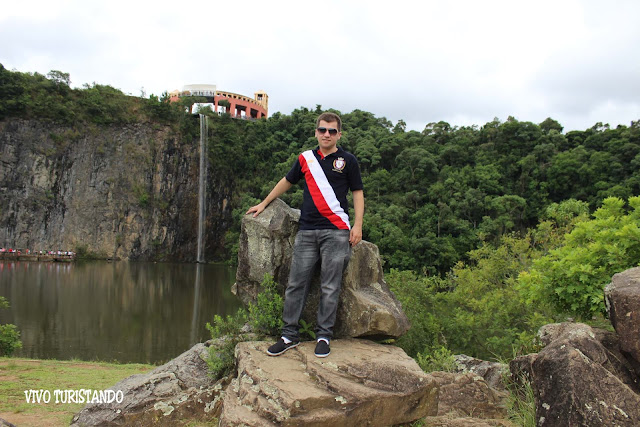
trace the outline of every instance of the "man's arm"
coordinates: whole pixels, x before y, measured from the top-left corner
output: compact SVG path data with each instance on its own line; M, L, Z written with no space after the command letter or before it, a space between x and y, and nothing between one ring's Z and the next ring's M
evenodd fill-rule
M359 243L362 239L362 231L364 211L364 199L363 190L352 191L355 219L354 224L350 232L350 238L349 240L352 247Z
M253 217L257 217L271 202L290 189L292 185L286 178L282 178L274 187L265 199L260 203L250 208L246 213L247 214L254 212Z

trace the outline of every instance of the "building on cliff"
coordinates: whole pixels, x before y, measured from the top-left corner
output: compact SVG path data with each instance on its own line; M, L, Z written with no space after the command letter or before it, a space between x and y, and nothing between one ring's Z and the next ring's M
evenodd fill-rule
M171 102L177 102L181 97L192 96L197 96L206 98L208 102L195 104L191 108L193 113L197 112L198 107L205 105L209 105L213 111L219 114L226 113L236 118L253 119L266 118L268 114L268 96L266 92L262 91L258 91L254 93L254 98L239 94L223 91L218 91L216 85L204 84L193 84L191 85L185 85L181 91L175 90L169 93Z

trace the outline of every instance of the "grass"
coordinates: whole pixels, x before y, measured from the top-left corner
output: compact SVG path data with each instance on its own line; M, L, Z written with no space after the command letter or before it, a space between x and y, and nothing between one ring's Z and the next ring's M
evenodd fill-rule
M529 380L523 375L521 375L518 381L505 377L506 386L509 393L507 401L507 406L508 418L516 425L526 427L533 427L537 426L536 417L535 393Z
M84 407L85 403L55 403L54 390L78 390L83 389L104 390L112 386L121 380L132 375L147 372L153 369L155 365L139 364L118 364L102 362L39 360L16 358L0 357L0 417L17 425L50 426L68 426L74 414ZM26 403L25 390L48 390L51 394L51 400L48 404L42 403Z

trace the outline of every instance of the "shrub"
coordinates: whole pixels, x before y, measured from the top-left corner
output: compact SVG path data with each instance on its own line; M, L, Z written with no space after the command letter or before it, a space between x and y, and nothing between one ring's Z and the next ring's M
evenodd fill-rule
M563 245L536 261L531 271L520 274L519 283L524 292L528 294L530 305L542 301L550 301L556 309L588 320L596 314L606 314L603 291L605 285L610 282L612 275L638 265L640 258L640 197L631 197L628 201L630 208L627 214L624 208L624 201L613 196L604 200L603 204L593 215L593 220L579 222L572 231L565 236Z
M393 270L385 277L390 287L400 301L412 325L408 333L399 339L397 344L413 357L421 353L425 359L425 349L437 349L444 347L455 353L462 353L483 359L510 356L515 346L520 352L533 347L536 330L552 319L552 313L544 305L529 305L514 284L519 273L527 269L533 259L538 258L541 249L534 247L532 233L522 238L512 235L503 235L496 247L486 244L468 254L471 261L467 264L459 262L446 278L419 276L411 272Z
M22 344L20 340L20 333L15 325L11 324L0 325L0 356L9 356L17 349L21 348Z
M441 321L434 311L438 279L429 277L421 277L410 271L400 271L393 269L384 277L392 291L401 303L404 311L411 323L411 329L396 342L409 356L414 357L426 348L437 348L441 345L442 329Z
M282 318L283 308L283 300L277 290L277 286L272 276L265 274L262 284L262 289L258 296L255 304L249 304L249 321L255 332L262 333L268 335L274 335L278 334L283 324Z
M215 378L219 378L230 373L234 367L235 361L234 349L237 343L244 341L250 336L241 332L244 325L248 322L252 327L254 332L270 335L277 334L282 325L283 300L277 291L277 286L270 275L266 274L262 283L262 291L258 294L256 304L249 304L248 312L242 308L233 316L229 315L224 318L218 315L214 316L213 324L207 323L206 326L214 340L218 340L218 345L212 345L209 349L209 356L207 360L211 375ZM256 336L251 336L252 340Z
M418 353L416 360L419 366L426 372L442 371L449 372L454 372L456 369L456 363L453 355L446 347L441 347L434 349L427 349L422 353Z
M214 316L213 325L207 322L206 326L214 340L221 340L218 345L213 345L209 347L209 356L207 360L211 376L215 378L219 378L230 373L234 366L234 350L237 343L241 341L241 336L240 331L247 319L245 309L240 309L234 316L229 315L224 318L218 315Z
M20 333L15 325L11 324L0 325L0 356L9 356L17 349L21 348L22 344L20 340ZM5 297L0 296L0 308L8 308L9 306L8 302Z

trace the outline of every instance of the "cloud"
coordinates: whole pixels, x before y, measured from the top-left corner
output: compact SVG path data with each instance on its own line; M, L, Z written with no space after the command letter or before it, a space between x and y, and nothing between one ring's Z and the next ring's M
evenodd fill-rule
M638 118L640 60L634 52L640 40L636 19L640 6L631 0L605 4L582 0L522 2L504 1L394 1L307 2L283 1L269 4L251 0L233 3L213 2L185 6L166 1L89 3L70 0L54 3L41 1L9 4L0 20L0 37L8 41L0 54L0 62L8 68L45 73L54 68L69 73L75 86L96 81L138 95L143 87L147 94L160 94L194 82L216 84L220 89L250 95L257 90L266 90L270 97L270 112L280 111L286 114L301 106L313 108L318 104L347 112L357 108L394 120L404 119L410 129L421 130L428 123L445 119L453 125L483 124L495 117L505 120L510 114L521 120L539 122L550 116L561 122L566 129L590 127L598 114L606 116L597 120L623 124Z

